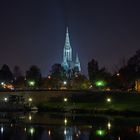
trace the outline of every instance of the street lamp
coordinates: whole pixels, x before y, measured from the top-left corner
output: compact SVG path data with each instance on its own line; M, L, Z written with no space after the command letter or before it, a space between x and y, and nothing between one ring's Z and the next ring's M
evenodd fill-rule
M64 81L63 84L66 85L67 85L67 81Z
M30 97L29 99L28 97L29 106L33 105L32 104L33 99Z
M64 102L67 102L69 100L66 98L64 98Z
M33 102L31 101L34 99L30 98L28 100L29 102Z
M5 96L4 101L7 102L8 100L7 96L6 98Z
M34 87L35 85L35 81L28 81L28 83L30 87Z
M98 129L100 130L96 130L96 135L99 136L104 136L105 134L105 130L104 130Z
M110 97L107 97L106 100L109 104L111 101L112 101Z
M67 123L67 119L65 117L64 122L65 126Z
M104 87L106 85L105 81L101 80L99 80L95 82L95 85L98 87Z

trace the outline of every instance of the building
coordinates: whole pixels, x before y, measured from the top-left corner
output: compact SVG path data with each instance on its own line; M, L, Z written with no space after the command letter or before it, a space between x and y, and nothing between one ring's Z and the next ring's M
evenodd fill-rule
M136 79L138 80L135 80L135 90L138 92L140 92L140 79Z
M67 27L66 33L65 44L63 50L63 59L62 64L61 64L64 69L68 72L70 72L74 70L74 71L78 73L81 72L81 68L80 61L78 55L78 53L76 54L75 61L73 61L72 48L70 44L69 33L68 29Z

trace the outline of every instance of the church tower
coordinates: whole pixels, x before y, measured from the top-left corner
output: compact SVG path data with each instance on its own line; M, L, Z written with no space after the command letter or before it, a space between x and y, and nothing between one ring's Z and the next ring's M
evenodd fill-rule
M78 55L77 53L76 56L75 66L74 66L77 72L81 72L81 67Z
M76 57L76 61L74 62L73 63L72 56L72 48L70 44L70 41L68 28L67 26L66 33L65 44L63 50L63 60L62 64L61 64L64 69L68 72L68 71L71 72L69 71L73 72L71 71L76 70L76 72L81 72L81 68L79 58L77 53Z
M63 51L63 60L62 65L66 70L71 69L72 65L72 49L70 43L69 34L68 29L67 27L66 34L65 43Z

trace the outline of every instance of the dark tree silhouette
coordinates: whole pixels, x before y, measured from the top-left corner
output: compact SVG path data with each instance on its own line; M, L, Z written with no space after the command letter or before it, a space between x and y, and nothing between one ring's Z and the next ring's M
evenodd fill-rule
M35 83L34 87L39 87L41 84L41 78L42 80L41 72L39 68L37 66L33 65L33 67L32 65L28 71L26 71L26 77L27 85L29 81L34 81Z
M13 70L13 75L15 80L16 80L20 77L23 77L22 72L19 66L15 66Z
M92 59L89 63L88 61L88 74L90 82L93 82L96 78L96 76L99 70L98 63L96 60Z
M49 83L51 83L53 88L58 89L59 89L63 81L66 80L66 73L64 69L61 65L62 64L56 64L52 65L52 67L50 73L51 71L51 79L48 81L52 81Z
M13 75L8 65L4 64L1 69L0 72L0 79L1 81L10 82L13 80Z
M17 89L24 89L25 87L25 78L22 74L22 72L19 66L15 66L13 70L14 82L14 87Z
M123 88L126 89L131 89L129 88L133 89L134 88L134 84L135 80L140 79L140 50L139 50L129 59L128 60L126 66L125 66L121 68L120 68L119 72L120 76L119 75L120 79L120 80L123 84Z

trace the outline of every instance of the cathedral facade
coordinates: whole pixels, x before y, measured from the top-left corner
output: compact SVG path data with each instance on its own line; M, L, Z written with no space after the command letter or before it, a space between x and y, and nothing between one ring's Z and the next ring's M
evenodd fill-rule
M72 71L73 70L78 73L81 72L81 68L80 61L78 55L78 53L76 54L75 61L73 61L72 48L70 44L69 33L68 29L67 27L66 33L65 44L63 50L63 59L62 64L61 64L63 68L67 71Z

